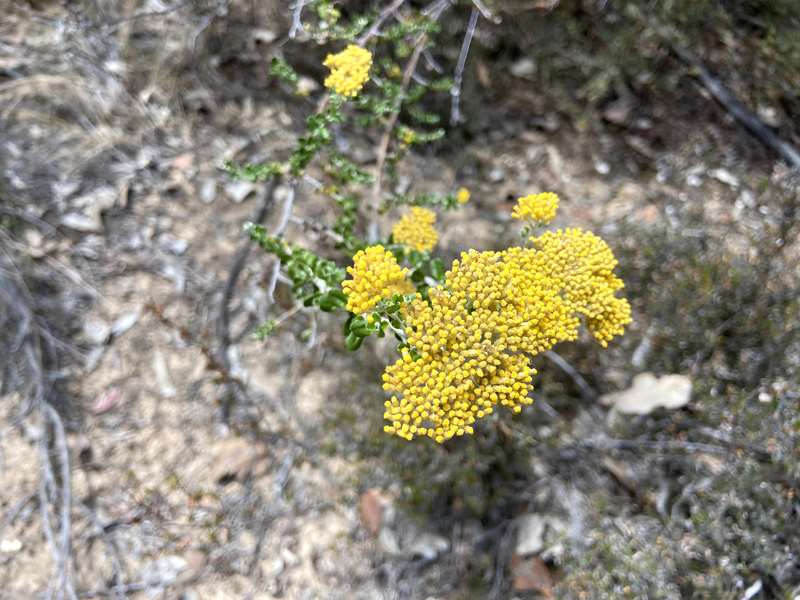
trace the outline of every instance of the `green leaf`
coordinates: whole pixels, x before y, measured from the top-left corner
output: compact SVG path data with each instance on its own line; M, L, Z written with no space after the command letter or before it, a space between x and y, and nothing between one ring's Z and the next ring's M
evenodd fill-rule
M431 277L438 281L444 281L445 272L444 265L441 259L436 258L431 260L429 264L430 272Z
M364 338L360 336L356 335L352 333L348 334L345 340L345 345L348 351L354 351L358 349L361 345Z

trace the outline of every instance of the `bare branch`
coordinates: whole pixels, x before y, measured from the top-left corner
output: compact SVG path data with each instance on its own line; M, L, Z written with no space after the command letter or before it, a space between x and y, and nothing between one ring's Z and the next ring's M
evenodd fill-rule
M358 45L362 46L371 38L379 34L379 30L383 23L398 10L405 2L405 0L395 0L382 11L370 28L355 41Z
M292 23L288 36L292 39L296 37L298 33L303 31L303 28L301 20L302 15L302 11L305 5L309 3L305 0L297 0L293 6Z
M585 400L592 401L596 400L597 394L594 390L576 369L562 357L553 350L544 352L544 356L570 377L577 386Z
M453 85L450 90L451 98L451 124L456 125L461 121L460 104L460 100L463 78L463 74L471 43L477 24L478 17L480 13L477 8L473 8L471 12L470 17L464 39L461 48L456 68Z

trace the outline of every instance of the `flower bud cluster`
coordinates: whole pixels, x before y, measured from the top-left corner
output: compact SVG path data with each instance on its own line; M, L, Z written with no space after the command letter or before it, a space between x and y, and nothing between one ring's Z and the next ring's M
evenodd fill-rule
M380 245L375 245L359 251L353 258L354 264L346 269L352 279L345 280L342 284L342 289L347 297L347 310L355 314L362 314L368 311L376 305L383 299L388 298L396 294L407 294L414 291L414 287L408 279L409 269L400 267L393 254Z
M549 224L555 217L557 212L559 201L559 197L554 193L548 192L520 197L512 212L512 218L523 220L532 220L541 224Z
M394 241L418 251L429 251L435 246L438 240L438 234L435 228L436 218L436 213L428 209L414 206L394 226L392 232Z
M369 78L369 72L372 65L372 55L370 51L353 44L349 44L346 49L336 54L329 54L323 64L332 70L324 83L326 87L345 97L355 97Z

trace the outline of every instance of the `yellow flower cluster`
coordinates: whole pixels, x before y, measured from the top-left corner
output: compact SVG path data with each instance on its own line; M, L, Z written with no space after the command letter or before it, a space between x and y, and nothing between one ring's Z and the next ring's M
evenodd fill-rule
M616 292L624 288L624 282L613 274L613 270L618 263L609 247L600 237L577 228L568 228L530 238L536 248L549 259L541 266L547 277L556 282L563 291L562 296L570 311L585 317L586 326L601 345L605 348L611 339L624 333L624 327L631 322L631 307L625 299L616 297Z
M428 209L420 207L412 207L409 213L405 214L393 227L392 234L395 242L402 244L419 251L427 251L432 249L438 241L438 234L434 226L436 222L436 213Z
M462 187L458 189L456 195L456 199L459 204L466 204L469 200L471 196L470 192L466 187Z
M626 301L613 295L623 284L610 273L617 262L601 238L575 229L545 234L534 240L535 248L512 248L499 252L465 252L453 264L442 286L430 290L428 302L419 297L405 309L408 343L420 356L415 361L407 350L397 362L387 367L383 376L384 389L395 394L385 404L385 431L411 441L414 436L427 436L440 443L452 437L472 433L474 421L491 413L498 403L520 413L522 405L531 404L532 377L536 372L530 365L530 358L561 342L577 339L581 316L585 316L592 332L604 344L630 321L630 310Z
M549 223L555 218L559 203L559 198L555 193L549 192L525 196L518 199L517 204L514 208L512 214L512 218L523 220L530 219L543 224Z
M414 291L414 286L406 279L409 269L400 267L393 254L380 245L375 245L359 251L353 258L354 265L346 268L352 279L345 280L342 284L343 291L347 297L347 310L356 314L361 314L368 311L383 299L388 298L395 294L407 294Z
M328 88L343 96L350 97L355 97L369 78L369 73L372 63L372 55L370 51L353 44L349 44L346 49L336 54L329 54L323 64L331 69L331 73L325 80L324 84Z

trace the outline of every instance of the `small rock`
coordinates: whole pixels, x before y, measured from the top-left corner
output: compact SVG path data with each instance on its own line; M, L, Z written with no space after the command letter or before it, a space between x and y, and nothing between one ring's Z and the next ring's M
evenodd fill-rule
M633 379L633 384L628 390L604 395L600 397L601 404L612 406L615 410L623 414L636 414L641 415L648 414L657 408L675 409L685 406L690 400L692 388L691 380L686 376L674 374L658 378L651 373L647 372L638 375Z
M207 564L207 555L203 551L196 549L190 549L184 554L184 558L187 567L180 579L187 580L193 579L201 575Z
M378 537L378 542L383 551L384 551L388 554L396 556L400 554L400 546L397 533L389 527L385 527L380 530Z
M111 332L111 327L108 323L101 319L96 317L90 317L84 322L83 329L83 334L85 339L90 343L94 345L101 345L107 341Z
M772 402L773 398L772 397L769 393L765 392L761 391L758 396L758 401L762 403L768 403Z
M547 132L552 133L558 130L561 124L560 117L555 113L549 112L543 115L536 115L531 117L529 121L530 125L536 128Z
M709 175L716 180L733 188L738 188L740 184L739 179L734 175L725 169L719 168L713 170L709 172Z
M174 261L168 261L163 264L160 271L161 275L172 282L175 288L178 293L183 293L185 289L186 279L186 275L185 271L181 265Z
M17 553L21 550L23 546L22 542L18 539L4 539L0 541L0 553L13 554Z
M774 128L778 128L781 124L778 112L774 107L763 105L759 105L757 108L757 113L760 119L767 125Z
M161 587L174 583L178 577L188 566L187 561L179 556L165 556L145 565L141 570L138 578L152 585Z
M493 183L498 183L504 180L506 176L505 170L500 167L495 167L488 173L488 179Z
M183 255L188 247L188 243L184 240L165 234L161 236L160 241L161 246L168 252L177 256Z
M62 217L61 224L66 227L81 232L98 232L102 231L102 222L81 213L68 213Z
M81 208L85 208L91 212L93 216L99 217L100 211L106 210L114 206L118 197L118 193L116 189L110 186L101 186L83 195L72 200L74 205Z
M702 176L705 172L705 169L701 166L696 166L689 170L686 176L686 183L691 187L698 187L702 185Z
M250 195L256 192L256 187L253 183L246 181L234 181L225 185L225 191L230 199L237 203L241 203Z
M199 478L207 478L208 485L219 485L235 480L242 481L255 472L259 466L265 466L266 451L261 447L244 438L236 437L232 437L215 442L207 451L210 461L206 464L201 466L201 472L196 473Z
M302 76L298 79L296 89L298 94L305 96L309 95L319 89L319 84L314 80L308 77Z
M206 204L212 203L216 197L217 185L215 180L211 178L203 180L200 186L199 195L201 201Z
M619 125L623 125L627 122L631 112L632 106L630 102L624 99L619 99L609 104L602 113L603 118L608 122Z
M441 536L429 533L423 533L414 539L409 546L408 553L413 557L420 557L429 561L436 559L440 555L449 549L449 544L448 540Z
M268 560L262 561L261 566L263 575L267 580L274 579L280 575L286 569L286 562L280 557L275 557Z
M177 392L171 381L166 359L161 351L155 350L153 353L153 370L155 375L155 379L160 393L164 398L171 398L176 396Z
M80 186L80 180L78 179L71 180L65 179L52 184L52 190L54 195L59 201L63 201L76 192Z
M601 175L606 175L610 173L610 166L607 162L603 161L596 161L594 164L595 171Z
M762 580L758 578L758 580L746 589L744 594L740 600L750 600L760 594L763 588Z
M138 321L140 314L138 310L121 315L122 316L115 320L111 327L111 332L114 337L120 336L132 328Z
M269 44L276 40L278 35L275 31L267 29L257 29L252 32L251 36L254 42L262 44Z
M547 524L545 518L540 515L534 514L525 515L519 519L519 526L517 536L516 553L521 556L526 556L540 553L545 547L545 535Z
M525 57L513 63L510 69L511 74L516 77L523 78L534 75L536 71L536 64L534 60L528 57Z

